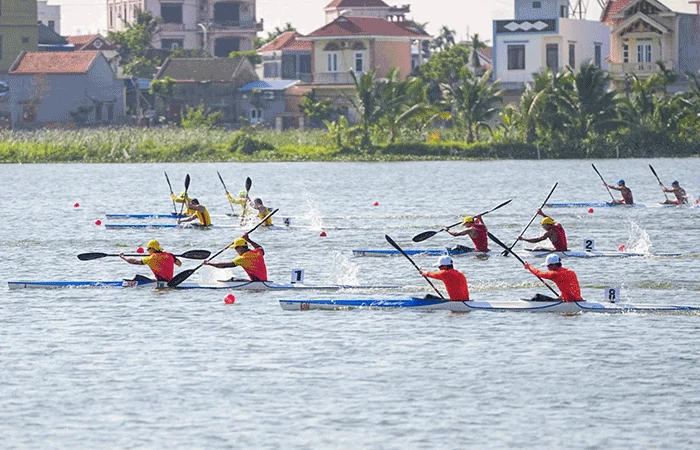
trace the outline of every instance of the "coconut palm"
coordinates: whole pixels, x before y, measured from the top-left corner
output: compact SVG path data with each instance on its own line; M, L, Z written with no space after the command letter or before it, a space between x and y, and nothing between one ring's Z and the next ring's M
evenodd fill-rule
M475 73L479 72L481 68L481 64L479 56L480 51L488 48L487 43L489 41L481 41L479 34L477 32L471 37L469 45L471 52L471 64L473 69Z

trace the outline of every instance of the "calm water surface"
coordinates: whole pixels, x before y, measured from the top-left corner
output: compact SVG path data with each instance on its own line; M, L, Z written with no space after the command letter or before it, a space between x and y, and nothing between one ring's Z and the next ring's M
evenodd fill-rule
M511 197L515 201L484 219L492 232L508 243L514 239L557 180L560 184L551 201L604 201L610 198L587 161L495 162L104 165L0 165L0 185L7 202L1 228L0 305L0 435L3 448L420 448L698 448L700 444L700 316L505 314L392 311L284 312L277 305L280 298L397 298L427 293L429 288L406 260L399 258L353 258L352 248L387 248L385 233L407 248L419 247L409 239L418 232L456 222L460 216L485 211ZM179 193L186 173L193 177L189 192L210 208L216 224L236 223L220 216L229 210L215 171L220 171L232 193L242 188L246 176L253 178L252 194L291 218L294 228L280 231L259 230L252 237L266 248L270 278L286 283L293 268L304 268L307 283L355 283L400 284L404 290L351 293L236 293L236 304L224 305L225 291L154 291L150 289L8 291L6 280L117 280L149 272L113 257L83 263L74 256L82 252L132 252L154 237L175 253L197 248L219 251L241 233L235 229L108 231L93 223L109 212L168 212L172 209L164 169ZM700 253L700 208L577 209L548 210L567 229L570 248L580 248L585 237L595 239L597 250L616 251L621 244L638 251ZM621 286L624 302L700 305L700 257L692 255L674 258L594 259L564 261L579 274L585 298L602 301L605 286ZM675 178L696 198L700 193L699 159L599 161L595 163L609 183L624 177L639 202L652 204L664 198L647 165L651 163L668 186ZM455 265L467 274L474 299L516 299L545 291L512 257L483 260L458 258ZM219 280L241 272L202 269L192 280ZM419 246L437 248L465 242L442 233ZM435 258L415 258L419 266L430 267ZM540 233L534 225L527 235Z

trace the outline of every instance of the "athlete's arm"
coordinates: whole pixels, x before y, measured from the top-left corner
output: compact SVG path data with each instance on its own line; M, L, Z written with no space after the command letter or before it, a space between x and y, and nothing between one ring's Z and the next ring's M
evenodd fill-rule
M120 252L119 257L130 264L137 265L144 265L144 262L140 259L128 257L125 257L123 253L121 253Z

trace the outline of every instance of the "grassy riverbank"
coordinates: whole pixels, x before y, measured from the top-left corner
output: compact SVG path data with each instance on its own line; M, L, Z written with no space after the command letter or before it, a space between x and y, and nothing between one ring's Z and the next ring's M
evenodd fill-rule
M0 131L0 163L59 163L82 162L92 163L193 162L260 161L385 161L429 159L496 159L501 158L524 159L543 158L697 156L700 152L700 144L679 146L663 143L642 146L637 143L621 140L614 142L602 137L597 141L568 144L550 148L523 143L483 142L468 144L457 140L446 131L442 138L424 142L419 140L380 145L367 149L339 148L324 130L291 130L280 133L272 131L228 131L217 129L185 129L174 127L145 129L137 128L108 128L73 130L42 130L26 132Z

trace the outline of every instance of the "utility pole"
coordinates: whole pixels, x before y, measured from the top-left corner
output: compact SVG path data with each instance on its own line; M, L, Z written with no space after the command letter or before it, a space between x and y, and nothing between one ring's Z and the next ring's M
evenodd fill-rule
M569 1L569 5L571 12L571 17L581 20L585 19L588 7L589 0L575 0L573 1Z

